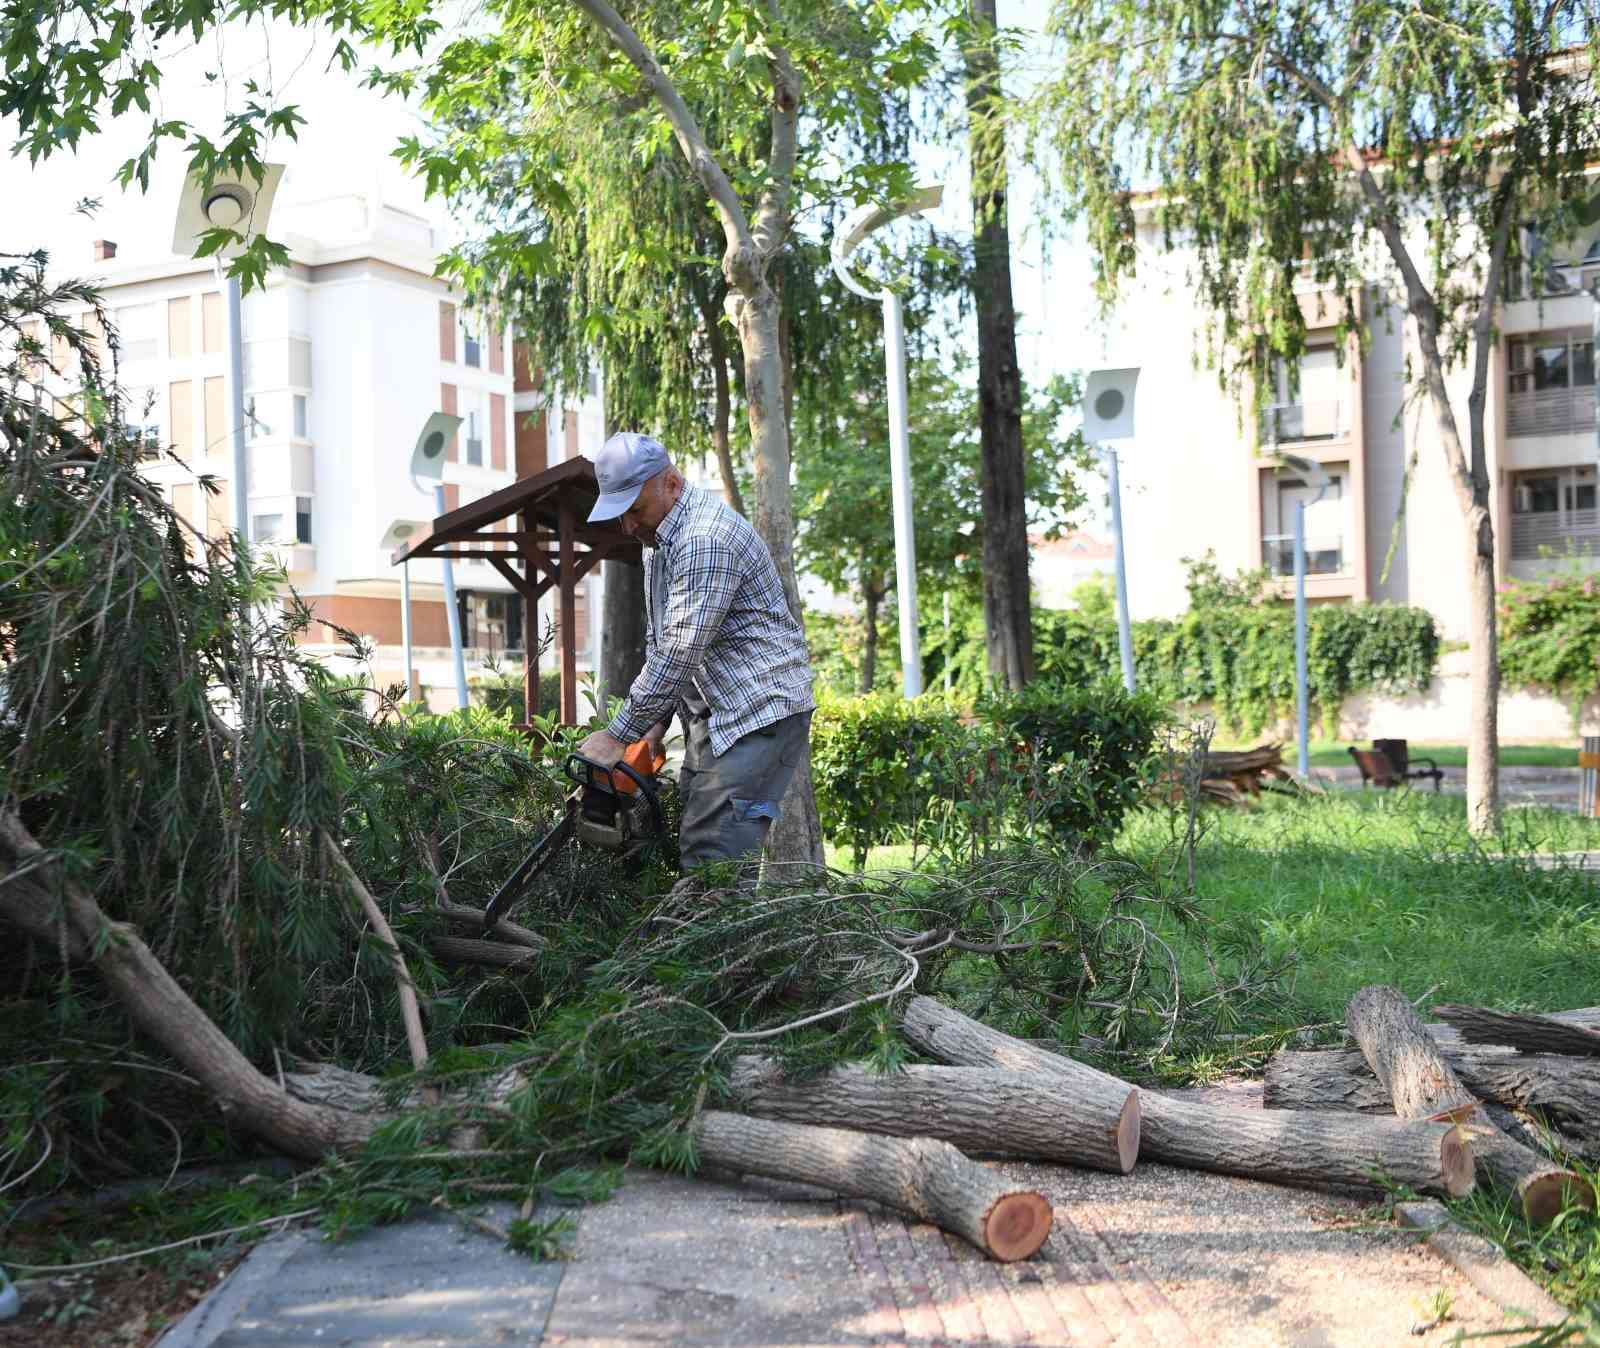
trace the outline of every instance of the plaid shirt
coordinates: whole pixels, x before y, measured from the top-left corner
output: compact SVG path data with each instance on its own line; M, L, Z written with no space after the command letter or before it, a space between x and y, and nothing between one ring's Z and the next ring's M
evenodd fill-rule
M672 714L680 697L695 685L710 708L710 738L713 754L722 755L736 740L796 713L813 710L812 676L802 630L789 612L779 575L766 546L751 524L714 494L686 485L679 500L657 528L655 546L645 552L646 662L609 730L620 740L632 743Z

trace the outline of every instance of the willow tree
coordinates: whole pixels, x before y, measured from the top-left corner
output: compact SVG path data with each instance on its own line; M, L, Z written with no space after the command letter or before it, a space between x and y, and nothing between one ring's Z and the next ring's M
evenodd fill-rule
M1585 191L1584 167L1599 142L1592 70L1597 48L1596 9L1588 0L1356 0L1273 0L1265 4L1187 0L1055 0L1051 20L1064 74L1042 88L1034 110L1043 163L1054 168L1061 202L1084 217L1098 257L1098 287L1108 303L1135 274L1135 187L1148 190L1163 247L1184 249L1227 384L1263 395L1262 360L1293 360L1304 350L1306 325L1298 287L1308 279L1334 295L1342 338L1364 338L1360 304L1370 283L1400 294L1414 345L1408 368L1432 413L1462 522L1463 578L1470 587L1472 696L1468 775L1468 821L1479 834L1497 828L1495 554L1484 417L1497 308L1525 226L1550 241L1572 232ZM1472 374L1465 428L1447 393L1446 373L1465 364Z
M551 120L548 65L520 55L526 43L543 52L543 31L515 38L518 53L507 58L508 34L464 40L446 55L449 77L429 83L425 106L436 122L434 134L405 142L402 158L425 168L434 189L449 196L458 219L470 220L468 237L441 260L441 269L475 301L496 308L525 341L533 367L561 385L579 384L597 364L606 374L608 420L617 429L645 429L663 440L680 462L714 455L725 499L737 512L746 512L731 422L744 403L744 374L735 333L724 311L730 288L722 270L705 265L722 247L717 218L706 209L705 189L675 145L655 133L656 105L606 88L599 97L573 93L583 113ZM828 252L801 235L778 258L779 344L787 414L797 381L805 390L854 378L833 356L840 340L819 300ZM908 159L911 121L904 91L892 82L857 87L825 137L835 156L878 167L842 185L858 191ZM740 79L695 90L693 112L708 142L722 146L730 171L746 178L761 171L769 109ZM603 679L608 692L625 691L643 655L630 664L612 635L637 629L643 582L638 567L607 563ZM813 38L870 65L884 32L851 7L816 6ZM801 210L832 206L833 183L818 200L807 153L796 153ZM487 57L503 75L492 82L458 78L476 56ZM796 346L805 360L798 382L793 372Z

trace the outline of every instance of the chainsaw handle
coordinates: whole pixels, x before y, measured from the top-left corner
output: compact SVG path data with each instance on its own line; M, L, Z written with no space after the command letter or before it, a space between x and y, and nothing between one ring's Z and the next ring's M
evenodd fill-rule
M620 760L609 768L577 753L569 754L564 767L565 774L579 786L593 786L629 797L645 785L645 780L656 776L666 764L665 752L653 753L649 740L641 739L629 745ZM619 782L617 775L620 771L624 779Z

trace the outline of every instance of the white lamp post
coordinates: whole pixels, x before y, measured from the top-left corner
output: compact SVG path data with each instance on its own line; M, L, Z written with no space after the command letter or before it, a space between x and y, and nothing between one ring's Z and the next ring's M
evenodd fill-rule
M411 464L411 481L418 491L427 493L426 481L432 485L436 515L444 515L446 508L443 475L444 450L464 419L451 413L435 412L426 420L414 447ZM464 709L469 705L459 613L457 607L452 564L449 558L442 558L446 613L452 648L458 707ZM408 588L408 577L403 569L403 589Z
M1308 635L1307 626L1305 514L1308 504L1303 497L1296 501L1294 521L1295 637L1297 714L1297 770L1303 778L1309 773L1308 728L1309 708L1308 681ZM1331 481L1323 467L1315 461L1298 455L1280 454L1284 464L1303 476L1317 491L1309 504L1314 505L1322 499Z
M922 692L920 645L917 621L917 592L908 435L906 359L902 306L897 292L887 287L876 293L859 283L850 273L849 260L856 247L874 230L895 219L936 207L942 199L942 185L919 187L903 200L887 205L867 205L853 214L834 237L831 251L833 269L844 287L865 298L881 298L884 313L891 468L892 509L896 559L896 586L904 697L914 698Z
M1108 480L1114 542L1120 662L1125 690L1135 692L1135 678L1127 588L1117 451L1108 441L1132 439L1134 432L1134 398L1139 372L1138 367L1092 371L1088 377L1084 397L1084 436L1088 442L1098 447L1108 462Z
M409 579L409 558L402 563L402 641L403 645L406 694L408 700L416 698L416 684L414 676ZM413 519L395 519L384 533L380 546L387 552L392 552L425 527L424 521Z
M258 180L245 176L220 176L208 182L193 174L186 176L175 225L173 250L181 255L193 256L207 230L227 227L241 237L213 254L218 280L223 281L223 260L242 253L250 236L264 231L284 165L267 164ZM249 474L242 362L242 296L238 277L225 277L229 362L229 389L233 441L234 525L241 545L249 542Z

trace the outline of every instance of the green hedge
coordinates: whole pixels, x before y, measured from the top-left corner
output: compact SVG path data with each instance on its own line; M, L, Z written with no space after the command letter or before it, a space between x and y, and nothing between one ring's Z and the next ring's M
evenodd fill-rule
M1600 690L1600 576L1564 573L1535 581L1513 580L1501 585L1498 605L1499 657L1502 680L1509 685L1549 689L1568 698L1576 709L1586 697Z
M1231 732L1251 736L1273 721L1293 713L1295 697L1293 607L1275 599L1236 599L1196 605L1179 618L1136 622L1132 630L1137 684L1167 704L1209 702ZM1346 697L1363 690L1399 694L1427 691L1436 667L1441 643L1432 615L1422 608L1384 603L1317 605L1308 614L1308 675L1311 699L1330 723ZM1035 657L1040 678L1057 685L1088 686L1120 670L1115 615L1104 609L1034 611ZM971 696L983 686L985 670L981 614L969 608L956 626L948 651L937 628L929 636L929 684L936 687L948 657L956 686Z
M823 832L836 845L850 845L859 863L872 845L913 840L948 849L983 844L1003 834L1035 835L1042 830L1092 846L1107 844L1144 787L1153 740L1166 714L1154 696L1129 697L1118 685L1101 682L1078 688L1038 681L1022 693L989 695L972 704L931 694L910 702L891 694L822 699L812 727L812 769Z

